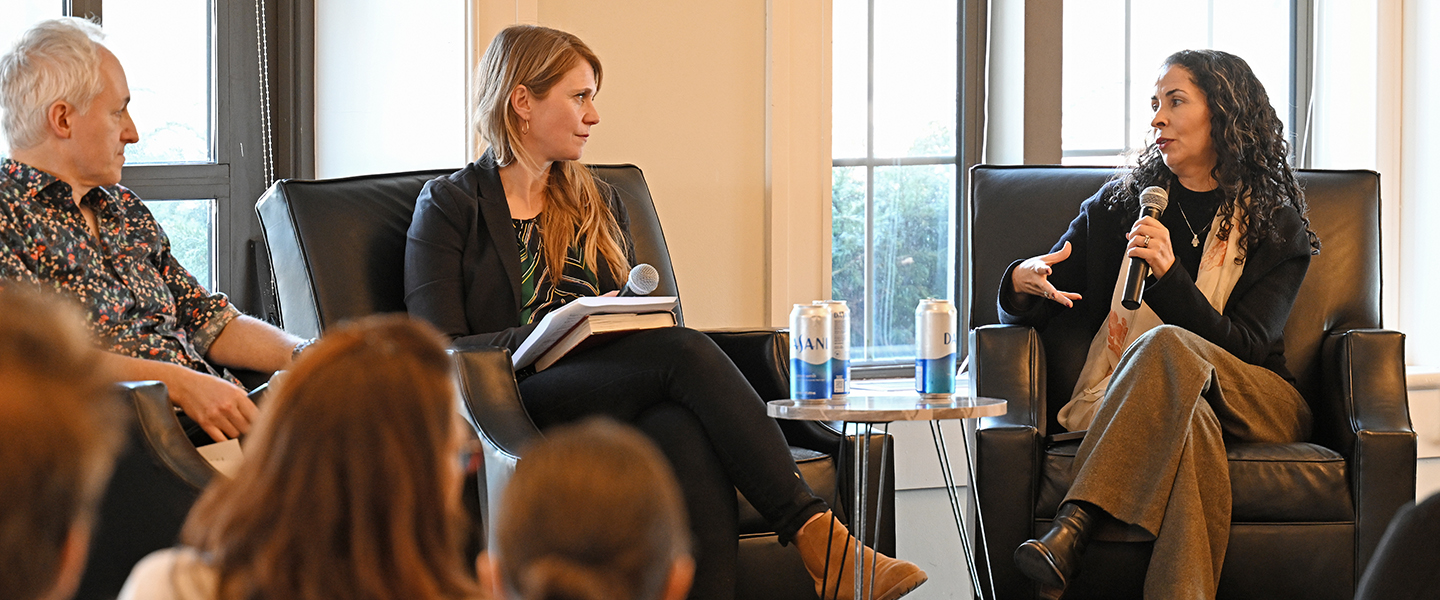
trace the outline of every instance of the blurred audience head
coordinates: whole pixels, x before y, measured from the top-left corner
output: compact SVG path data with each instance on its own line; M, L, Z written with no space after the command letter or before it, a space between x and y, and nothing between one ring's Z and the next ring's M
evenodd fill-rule
M79 309L64 299L18 285L0 284L0 465L0 596L10 599L70 598L84 568L90 527L123 434L124 418Z
M511 94L518 86L525 86L535 97L544 98L571 69L583 62L588 62L594 72L597 93L603 79L600 61L593 51L575 35L559 30L533 25L515 25L502 30L492 41L477 67L473 114L476 131L491 149L498 164L502 166L511 164L522 150L519 140L524 127L509 101Z
M464 438L446 340L430 326L401 315L368 317L330 331L302 355L285 377L276 383L245 446L246 459L233 479L214 485L201 496L182 532L182 541L200 552L218 575L218 599L281 598L307 600L326 598L415 599L474 597L477 590L462 554L462 531L468 524L461 505L462 472L458 454Z
M45 139L49 109L56 101L66 101L83 113L103 88L102 66L104 32L95 23L79 17L64 17L40 22L22 35L13 47L0 60L0 107L3 111L3 128L11 149L26 149L36 145Z
M496 526L496 547L479 561L482 581L499 597L512 600L677 600L686 596L693 574L687 519L678 486L668 463L649 440L632 428L610 420L594 419L548 430L544 440L527 449L503 495Z

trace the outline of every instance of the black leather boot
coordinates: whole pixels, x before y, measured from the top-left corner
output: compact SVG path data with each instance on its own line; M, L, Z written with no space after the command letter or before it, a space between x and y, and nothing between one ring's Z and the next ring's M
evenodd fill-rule
M1088 543L1098 511L1093 508L1087 509L1072 501L1062 504L1053 522L1052 529L1038 540L1027 540L1014 552L1015 564L1024 575L1048 588L1065 589L1078 570L1079 562Z

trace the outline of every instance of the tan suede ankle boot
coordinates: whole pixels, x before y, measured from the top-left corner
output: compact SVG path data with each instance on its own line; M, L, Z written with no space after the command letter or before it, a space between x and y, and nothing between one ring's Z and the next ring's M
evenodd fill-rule
M817 594L823 600L855 600L854 587L854 563L858 542L849 532L845 525L834 519L832 512L828 512L804 525L796 537L795 543L807 570L814 580ZM913 563L879 554L867 547L862 547L861 557L865 571L863 582L866 596L873 588L874 600L894 600L910 592L928 580L926 573ZM827 568L826 551L828 546L830 555Z

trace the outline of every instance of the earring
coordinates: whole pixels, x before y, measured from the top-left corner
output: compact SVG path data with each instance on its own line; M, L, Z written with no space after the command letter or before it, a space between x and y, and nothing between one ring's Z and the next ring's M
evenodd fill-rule
M522 135L528 135L530 128L530 124L528 120L522 120L523 124L521 130Z

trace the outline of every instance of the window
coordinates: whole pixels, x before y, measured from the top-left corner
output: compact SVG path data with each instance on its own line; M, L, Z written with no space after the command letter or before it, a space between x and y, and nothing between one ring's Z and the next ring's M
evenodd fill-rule
M1177 50L1211 48L1226 51L1245 59L1260 80L1292 137L1296 120L1292 108L1292 18L1295 8L1290 0L1207 0L1179 3L1150 0L1091 0L1064 3L1062 134L1063 163L1070 164L1123 165L1125 154L1145 147L1153 114L1148 103L1161 62Z
M121 60L132 96L130 110L141 140L127 148L122 183L143 198L171 240L173 254L209 289L227 292L242 309L258 309L257 282L246 277L256 271L251 246L259 234L252 206L268 183L265 173L268 148L263 144L262 111L256 9L265 3L229 0L0 0L0 13L8 16L0 26L0 43L7 51L14 39L39 20L67 14L86 15L100 20L106 33L105 45Z
M835 0L833 4L832 241L832 298L847 301L851 312L851 357L858 365L903 364L914 358L914 312L918 301L927 297L954 299L955 289L955 257L957 153L959 3L952 0L879 1L875 0Z

